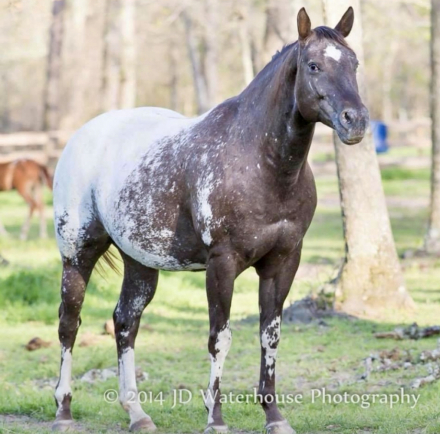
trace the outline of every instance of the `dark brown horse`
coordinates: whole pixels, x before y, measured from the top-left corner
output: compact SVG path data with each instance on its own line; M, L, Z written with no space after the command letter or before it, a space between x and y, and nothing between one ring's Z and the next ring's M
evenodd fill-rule
M280 334L282 309L299 264L302 241L314 214L316 203L315 183L307 160L316 122L322 122L336 130L343 142L354 145L363 138L368 121L368 113L359 96L356 80L357 58L344 39L352 29L354 14L350 7L335 29L320 27L313 30L307 14L303 8L298 15L299 42L284 47L241 94L222 103L201 117L190 119L166 109L149 108L115 111L100 116L82 127L69 142L59 162L55 175L54 198L56 235L63 262L59 333L62 349L60 377L55 394L58 409L53 429L65 429L73 423L70 407L72 351L80 321L80 313L89 277L96 263L112 244L117 247L124 261L124 282L114 314L120 381L120 402L130 417L130 430L155 431L155 425L139 404L136 384L134 346L142 313L155 294L159 270L205 270L210 326L208 345L211 362L211 372L205 403L208 413L207 432L223 432L227 429L221 414L220 387L224 362L231 344L230 309L235 278L247 268L254 267L259 276L261 363L259 398L266 414L266 430L272 434L290 434L294 431L278 410L275 396L275 363Z
M43 192L44 184L52 190L52 179L46 167L30 159L21 159L0 164L0 191L7 191L15 189L24 199L29 207L29 213L22 227L20 237L23 241L27 238L31 219L36 208L39 212L40 218L40 238L47 238L47 229L44 211ZM6 235L7 233L0 221L0 235Z

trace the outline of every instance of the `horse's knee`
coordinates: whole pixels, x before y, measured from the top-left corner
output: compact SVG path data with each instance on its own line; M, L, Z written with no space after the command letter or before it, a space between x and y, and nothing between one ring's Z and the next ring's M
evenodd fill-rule
M123 348L128 346L133 347L134 343L135 336L137 333L137 328L139 324L140 315L135 315L131 310L127 308L125 309L118 304L118 305L113 314L113 318L115 329L115 334L117 343Z
M210 354L214 355L218 358L220 356L226 357L227 354L231 346L232 340L232 334L229 325L229 320L224 326L219 329L215 327L210 330L208 342L208 349Z

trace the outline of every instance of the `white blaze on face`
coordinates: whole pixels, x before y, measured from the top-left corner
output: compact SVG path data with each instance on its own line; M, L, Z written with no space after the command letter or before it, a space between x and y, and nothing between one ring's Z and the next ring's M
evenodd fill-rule
M281 319L278 315L261 334L261 344L265 351L265 361L269 376L273 375L275 370L274 366L276 358L277 352L277 348L271 348L279 341L280 337L280 333Z
M205 405L208 409L208 424L212 424L214 422L213 417L213 413L215 398L214 385L217 378L219 382L220 387L222 373L225 360L231 345L232 335L229 324L229 320L218 334L215 346L216 353L215 356L210 355L211 361L211 374L207 393L205 399Z
M341 57L342 53L341 52L338 48L331 44L327 46L324 53L326 57L329 57L335 60L335 61L339 61Z
M58 404L57 414L63 410L62 405L63 400L65 396L71 394L71 387L70 385L71 381L72 359L71 349L66 350L63 346L62 353L62 360L60 372L60 376L59 383L54 394Z
M143 410L138 399L138 393L136 383L135 364L134 351L131 347L123 351L121 358L119 360L119 374L120 396L120 402L122 406L128 413L130 417L130 425L131 425L144 418L151 419Z

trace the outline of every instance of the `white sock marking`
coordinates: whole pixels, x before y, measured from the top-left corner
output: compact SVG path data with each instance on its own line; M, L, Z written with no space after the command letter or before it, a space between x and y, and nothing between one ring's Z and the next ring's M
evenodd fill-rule
M66 350L63 346L62 351L62 359L60 373L60 377L58 385L55 392L55 397L58 403L57 415L63 410L62 403L65 396L71 394L71 387L70 385L71 381L72 359L71 349Z
M119 374L120 396L120 402L122 406L128 413L130 417L130 425L131 425L144 418L152 419L143 411L138 399L138 393L136 383L135 364L134 351L132 348L128 348L123 352L121 357L119 360Z
M277 348L271 348L275 343L279 341L280 337L281 327L281 320L280 316L276 316L266 329L262 332L261 337L261 344L265 351L265 360L268 371L269 376L272 377L274 373L275 369L274 367L276 359L277 352ZM269 329L272 332L269 335Z
M232 335L229 324L229 320L218 334L215 346L216 352L215 358L210 354L211 362L211 371L208 389L205 399L205 404L208 409L208 425L214 423L213 414L215 399L214 385L217 378L219 379L219 388L221 381L222 373L225 360L231 345Z

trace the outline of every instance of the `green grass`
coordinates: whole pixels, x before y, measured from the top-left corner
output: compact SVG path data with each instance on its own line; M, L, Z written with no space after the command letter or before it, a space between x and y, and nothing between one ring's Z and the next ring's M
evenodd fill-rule
M440 261L415 260L404 262L406 283L417 305L415 313L391 312L386 322L334 319L327 321L327 326L312 325L308 326L284 325L277 367L277 393L282 394L303 394L300 404L281 404L281 410L298 433L359 433L390 434L440 433L440 383L435 383L418 390L420 400L415 410L406 405L389 406L376 404L365 410L354 404L335 405L311 400L311 390L324 387L333 393L395 393L401 386L410 393L408 386L413 378L427 374L427 365L416 365L409 369L372 374L368 382L358 380L363 370L363 359L373 353L396 347L408 351L416 359L422 350L436 347L436 338L417 341L388 341L375 339L372 332L390 330L398 324L407 324L416 321L422 325L438 324L440 301ZM19 230L26 211L21 199L14 193L1 193L0 198L0 218L11 234L10 238L0 240L0 251L12 264L0 270L0 414L30 416L29 420L17 419L16 423L4 423L0 416L0 433L48 433L54 414L53 388L48 382L57 378L59 366L59 348L57 342L57 309L59 301L60 263L51 225L49 240L37 240L38 226L34 221L29 242L18 241ZM149 374L149 378L138 386L141 390L163 395L164 402L146 403L144 407L163 433L193 433L202 431L206 421L206 414L199 391L207 385L210 365L206 347L208 328L207 305L204 287L204 273L164 273L160 275L158 293L144 314L136 348L136 364ZM91 347L75 346L73 372L73 415L86 432L122 432L128 429L127 416L119 405L105 403L104 391L117 388L117 379L113 378L91 385L80 381L81 375L91 369L116 366L115 343L108 335ZM254 272L249 270L237 279L232 308L233 345L226 363L223 381L223 393L251 393L259 379L259 355L257 280ZM302 264L318 272L294 282L288 303L305 295L329 279L344 253L340 212L337 201L333 206L320 206L304 243ZM77 340L78 344L88 331L100 335L104 321L110 318L118 297L121 277L109 271L104 278L94 273L88 289L82 315L83 322ZM419 246L425 233L426 209L400 206L389 209L398 252ZM429 196L429 183L425 171L416 172L394 168L383 177L385 191L404 200ZM264 424L263 413L259 405L228 403L223 406L225 420L234 432L260 433ZM317 178L319 198L337 197L337 180ZM194 398L189 404L172 407L172 391L183 388L192 392ZM22 346L35 336L54 343L46 348L31 353ZM46 198L50 215L50 195Z

